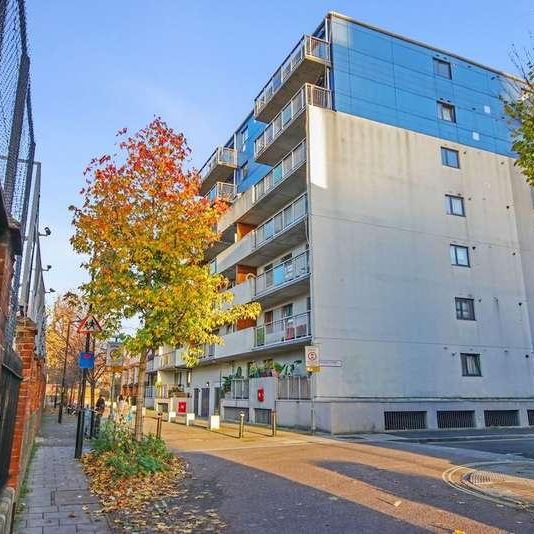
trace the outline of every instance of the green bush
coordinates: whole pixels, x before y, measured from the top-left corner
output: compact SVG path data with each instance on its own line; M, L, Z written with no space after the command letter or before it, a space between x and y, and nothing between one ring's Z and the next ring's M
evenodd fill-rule
M165 442L153 435L144 436L140 441L136 441L129 428L122 424L113 422L108 422L102 425L99 437L93 441L94 455L105 455L105 463L111 470L116 477L125 478L145 473L153 473L167 470L173 457L172 453L168 451Z

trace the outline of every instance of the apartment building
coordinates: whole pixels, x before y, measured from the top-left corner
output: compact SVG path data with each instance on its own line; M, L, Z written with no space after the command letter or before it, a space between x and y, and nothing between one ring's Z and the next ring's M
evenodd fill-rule
M259 301L263 310L257 321L243 321L223 328L224 345L207 347L200 365L187 372L178 351L171 351L166 372L152 363L152 380L174 382L187 397L187 410L204 417L218 411L229 420L244 412L249 422L268 423L275 409L281 425L317 428L332 433L415 428L451 428L534 425L532 328L534 319L534 204L530 189L514 163L508 122L500 98L514 89L512 77L459 56L368 25L336 13L329 13L314 32L301 38L253 101L253 109L224 145L217 147L201 171L203 195L225 199L230 207L219 222L220 242L207 253L211 268L230 279L236 303ZM306 345L319 348L322 369L311 378L303 365Z

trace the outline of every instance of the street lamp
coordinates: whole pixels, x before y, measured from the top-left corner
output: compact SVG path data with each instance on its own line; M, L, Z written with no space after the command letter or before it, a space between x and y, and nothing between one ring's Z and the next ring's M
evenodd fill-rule
M66 372L66 369L68 357L69 344L70 332L70 328L72 324L81 323L82 319L68 321L66 341L64 358L63 365L61 387L61 393L59 410L58 415L58 423L61 424L62 422L63 409Z

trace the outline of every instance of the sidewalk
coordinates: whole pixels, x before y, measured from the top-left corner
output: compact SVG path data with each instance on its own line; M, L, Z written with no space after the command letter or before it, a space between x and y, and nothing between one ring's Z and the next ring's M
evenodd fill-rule
M106 517L96 513L100 508L97 498L89 492L86 478L78 461L74 459L74 452L76 425L76 417L64 414L64 422L61 426L57 422L57 415L44 415L40 436L36 439L36 449L27 474L27 493L21 497L22 505L15 524L15 534L68 534L81 532L88 533L111 533Z

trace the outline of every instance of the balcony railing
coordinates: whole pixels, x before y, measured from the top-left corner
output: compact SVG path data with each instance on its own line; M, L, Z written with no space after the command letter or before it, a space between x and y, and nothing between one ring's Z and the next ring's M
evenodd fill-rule
M231 383L231 398L236 400L247 399L249 398L249 380L245 378L243 379L233 379Z
M215 202L217 200L222 200L230 203L234 200L236 193L236 188L233 183L217 182L214 186L204 197L211 202Z
M324 108L331 108L331 94L328 89L307 83L299 90L282 110L266 127L262 133L255 141L255 155L256 159L275 141L304 110L307 104Z
M306 142L304 140L281 161L270 170L254 187L254 202L258 202L263 197L289 176L306 161Z
M306 197L306 193L281 210L260 226L254 231L255 247L257 247L281 233L295 223L304 218L307 212Z
M257 116L278 91L291 76L306 57L320 61L326 64L330 62L330 50L328 42L311 36L304 36L292 52L288 58L276 72L255 100L255 115Z
M222 147L218 147L213 154L200 171L200 175L203 181L208 177L213 170L219 166L223 166L231 168L237 168L237 152L234 148Z
M296 315L255 327L255 346L258 347L285 342L307 337L311 335L310 320L310 313L308 312L302 314Z
M146 386L145 389L145 398L155 398L155 394L156 390L155 386Z
M286 261L278 264L274 266L260 275L255 280L255 295L260 294L270 289L284 284L292 280L295 280L308 274L309 272L309 251L305 252Z

